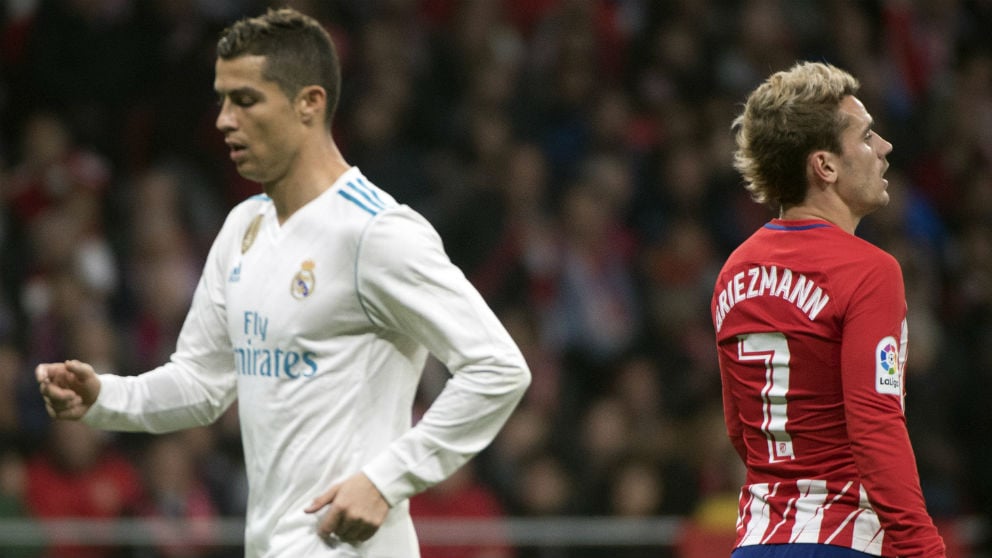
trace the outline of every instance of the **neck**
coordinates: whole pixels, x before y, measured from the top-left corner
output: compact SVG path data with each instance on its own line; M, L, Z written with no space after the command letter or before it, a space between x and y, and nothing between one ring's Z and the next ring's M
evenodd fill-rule
M296 160L291 163L290 172L280 180L263 185L264 191L273 201L280 224L284 223L290 216L331 187L339 177L345 173L350 167L332 140L312 149L301 149L296 155Z

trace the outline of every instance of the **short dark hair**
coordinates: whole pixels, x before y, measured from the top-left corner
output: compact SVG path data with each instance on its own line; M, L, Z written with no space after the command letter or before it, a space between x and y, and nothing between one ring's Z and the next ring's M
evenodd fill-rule
M748 190L756 201L772 206L785 207L801 203L805 198L807 189L806 158L812 152L820 149L836 153L841 153L840 135L848 122L838 110L845 96L857 94L859 82L848 73L829 64L816 62L800 62L788 70L775 73L749 95L742 113L733 122L732 129L736 135L737 150L734 154L734 165L744 179Z
M264 79L275 82L289 99L293 99L304 86L317 85L325 89L327 96L326 126L330 127L340 96L340 63L331 37L317 20L290 8L270 9L263 15L239 20L222 32L217 44L217 57L227 60L246 55L260 55L266 58L262 73Z

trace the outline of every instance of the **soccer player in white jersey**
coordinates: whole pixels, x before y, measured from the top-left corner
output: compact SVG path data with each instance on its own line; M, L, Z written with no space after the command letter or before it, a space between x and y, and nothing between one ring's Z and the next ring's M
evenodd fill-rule
M166 365L133 377L97 374L90 365L75 360L38 365L36 375L50 415L59 419L77 419L102 429L162 432L212 423L237 399L250 489L245 538L247 557L410 558L420 555L406 500L443 479L490 443L527 388L531 375L518 348L483 299L447 257L437 233L419 214L399 203L345 161L332 138L331 123L339 94L339 62L328 34L316 21L289 8L234 23L219 38L214 86L222 106L216 121L240 175L260 183L265 191L233 208L212 247L174 354ZM412 402L428 352L444 363L453 375L419 423L411 427Z

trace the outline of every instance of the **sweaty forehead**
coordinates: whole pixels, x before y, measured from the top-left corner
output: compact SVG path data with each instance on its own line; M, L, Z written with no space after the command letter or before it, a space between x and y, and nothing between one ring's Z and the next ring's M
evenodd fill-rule
M215 65L215 75L214 88L218 93L248 87L262 89L268 85L273 86L273 82L263 79L263 71L266 59L263 55L243 55L230 59L218 58Z

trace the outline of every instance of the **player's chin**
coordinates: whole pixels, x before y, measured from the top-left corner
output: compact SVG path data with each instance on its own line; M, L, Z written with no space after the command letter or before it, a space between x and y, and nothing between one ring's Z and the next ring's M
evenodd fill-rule
M876 206L878 209L886 207L890 203L890 198L889 193L885 190L881 190L877 198Z
M241 177L247 180L255 182L264 182L264 174L258 171L257 167L246 162L242 162L237 164L236 165L236 170Z

